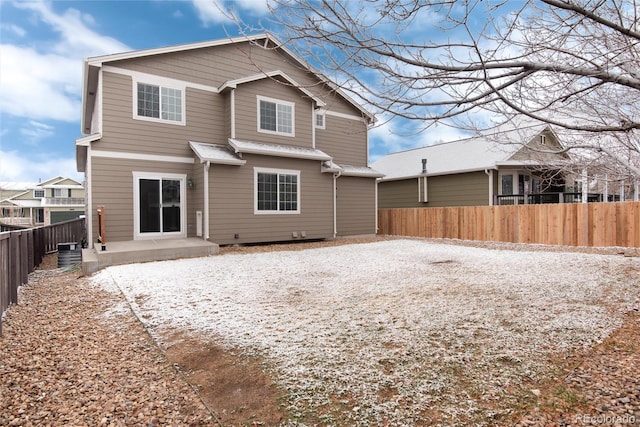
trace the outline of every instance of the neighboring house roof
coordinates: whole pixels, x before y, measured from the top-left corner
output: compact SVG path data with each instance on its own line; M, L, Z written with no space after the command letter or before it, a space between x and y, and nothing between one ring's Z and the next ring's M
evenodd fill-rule
M233 38L231 37L223 39L158 48L126 52L101 56L92 57L85 59L84 64L81 131L83 133L90 129L91 111L93 107L97 89L99 70L104 64L117 61L178 52L246 42L256 43L263 40L265 48L270 45L281 50L303 67L313 72L316 76L357 109L371 122L375 122L375 117L341 90L336 84L317 71L309 64L301 59L271 34L264 34L248 35ZM221 89L232 86L234 81L222 84ZM280 72L280 77L289 78L284 73ZM237 79L236 84L243 79ZM268 72L264 77L269 77Z
M34 182L12 182L8 181L6 182L0 182L0 190L13 191L24 191L34 187L38 184Z
M511 160L509 159L520 150L534 137L550 127L546 126L538 126L530 128L514 130L484 137L477 137L442 143L390 154L379 159L371 166L385 175L384 180L393 180L409 178L420 176L431 176L461 173L490 169L495 169L499 166L521 166L527 164L539 164L535 161ZM422 159L426 159L426 173L423 172Z
M41 207L42 203L40 199L30 200L25 200L7 199L6 202L16 206L25 208L36 207Z

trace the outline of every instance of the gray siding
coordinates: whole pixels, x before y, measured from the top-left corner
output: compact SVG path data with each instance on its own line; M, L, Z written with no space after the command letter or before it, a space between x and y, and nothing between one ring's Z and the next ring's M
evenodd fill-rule
M342 176L337 179L337 232L338 236L347 236L373 234L377 233L376 226L375 191L376 181L370 178L352 177Z
M92 204L89 208L95 238L97 234L96 206L106 206L107 241L130 240L134 238L133 171L184 174L192 179L194 187L186 190L187 235L192 238L196 233L196 211L210 210L209 234L212 241L222 244L247 243L295 240L291 233L306 233L306 239L329 238L333 237L333 179L331 174L322 174L319 161L251 155L244 155L245 166L211 165L209 173L209 207L204 206L204 166L200 164L113 159L98 157L90 158ZM131 76L104 71L102 82L102 139L91 144L91 150L196 158L188 144L189 140L225 145L230 134L230 97L228 93L220 93L187 87L185 94L185 125L133 119L134 88ZM254 75L264 71L281 70L328 103L325 109L355 116L362 115L359 110L319 82L317 77L306 71L281 52L240 43L232 45L165 54L108 63L112 66L217 88L226 81ZM236 138L258 142L313 147L313 102L300 90L269 78L239 85L235 92ZM301 214L258 215L254 213L254 167L300 170ZM367 161L366 126L364 122L326 115L326 130L316 130L316 147L333 156L338 163L365 167ZM339 204L340 235L375 233L375 179L341 177L338 186L345 202ZM295 102L295 138L257 132L257 95Z
M378 189L379 208L417 207L477 206L489 204L488 176L482 171L459 174L427 177L428 202L424 203L418 201L418 184L416 178L404 180L380 182Z
M188 51L178 52L113 62L110 65L136 71L215 87L219 87L227 81L271 71L280 70L284 72L299 84L315 93L326 103L328 109L346 114L361 115L360 111L351 104L347 102L324 84L320 84L317 77L303 68L280 50L266 49L247 43L237 43L232 45L225 45Z
M333 161L338 164L362 166L366 166L368 157L367 148L367 124L363 121L357 121L329 115L325 115L325 129L318 129L316 132L316 147L321 150L333 156Z
M191 174L193 170L193 165L163 162L147 162L135 160L112 159L106 158L92 158L92 191L93 197L90 209L95 239L98 233L97 215L96 211L98 206L104 206L106 215L106 233L107 241L125 241L134 240L133 171L141 172ZM195 216L194 209L190 209L192 192L188 189L186 193L187 201L187 229L189 238L195 235Z
M294 240L291 233L305 231L307 239L332 238L333 225L332 175L320 173L320 164L316 161L286 159L282 158L246 155L247 164L242 166L213 165L210 172L210 187L211 191L210 202L211 213L210 222L211 240L220 244L249 243ZM300 214L254 214L254 167L259 167L294 170L300 170Z
M94 145L93 149L175 156L194 156L188 145L189 140L212 143L225 143L227 138L225 98L215 93L186 88L186 126L133 119L133 86L132 77L104 72L103 117L103 138Z
M239 86L235 93L236 115L236 138L243 140L256 141L275 144L312 148L312 103L302 92L297 89L277 83L271 79L265 79ZM258 132L258 126L257 95L295 103L294 110L294 137Z

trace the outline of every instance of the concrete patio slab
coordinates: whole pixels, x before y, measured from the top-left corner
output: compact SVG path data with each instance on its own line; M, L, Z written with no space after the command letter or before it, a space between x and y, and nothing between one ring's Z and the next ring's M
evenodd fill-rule
M93 249L82 249L82 268L84 275L90 275L101 269L113 265L117 265L184 258L203 257L218 254L220 249L218 244L200 239L192 238L184 239L142 240L131 241L108 242L104 251L99 243Z

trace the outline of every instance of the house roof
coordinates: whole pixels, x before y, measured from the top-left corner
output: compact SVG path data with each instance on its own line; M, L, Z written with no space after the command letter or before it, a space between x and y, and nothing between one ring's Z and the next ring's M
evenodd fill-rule
M419 148L393 153L380 158L372 164L373 168L385 174L384 180L394 180L422 176L431 176L453 174L491 169L495 169L499 166L519 166L536 163L531 161L514 161L509 159L535 136L545 130L547 126L543 125L528 128L515 130L487 136L476 137L431 145ZM426 173L423 173L422 159L426 159Z
M24 191L34 187L38 184L34 182L15 182L7 181L5 182L0 182L0 189L10 191Z
M371 122L375 122L375 117L341 90L335 83L314 69L305 61L301 59L271 34L263 33L254 35L248 35L201 42L119 53L86 58L84 63L81 132L85 134L90 128L90 112L93 107L93 100L96 94L99 70L106 63L117 61L198 49L247 42L257 42L263 39L265 47L270 43L284 52L303 67L309 70L339 94L344 99L356 108Z
M242 165L247 162L243 160L225 146L217 144L210 144L192 141L189 141L189 145L200 160L201 163L208 162L216 164L238 165Z
M322 151L317 149L285 145L268 144L248 141L243 141L231 138L228 139L229 143L236 153L241 153L256 154L280 157L284 157L313 160L330 160L333 158Z

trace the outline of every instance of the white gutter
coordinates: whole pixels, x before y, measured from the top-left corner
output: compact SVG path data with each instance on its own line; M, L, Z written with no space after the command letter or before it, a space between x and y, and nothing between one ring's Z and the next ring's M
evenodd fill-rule
M379 218L378 211L379 207L378 202L378 185L380 181L379 179L376 179L375 186L375 192L374 190L375 198L375 224L376 236L377 234L379 229L378 216Z
M333 174L333 238L335 239L337 236L337 180L341 175L341 171L339 171Z
M87 147L85 171L85 197L86 195L85 204L85 217L87 240L87 247L92 250L93 247L93 217L94 213L92 205L92 165L91 154L92 148L90 143Z
M312 148L316 149L316 126L317 128L316 119L316 109L314 108L313 107L311 112L312 118L311 116L312 124Z
M210 161L207 161L204 165L204 231L203 235L205 240L209 240L210 236L209 233L209 177Z

